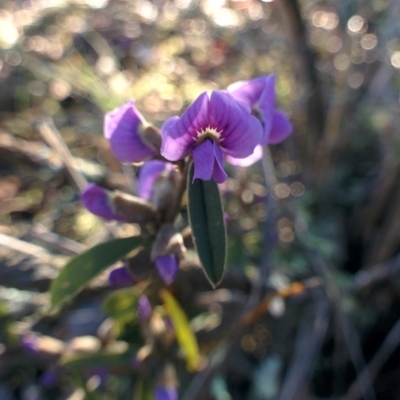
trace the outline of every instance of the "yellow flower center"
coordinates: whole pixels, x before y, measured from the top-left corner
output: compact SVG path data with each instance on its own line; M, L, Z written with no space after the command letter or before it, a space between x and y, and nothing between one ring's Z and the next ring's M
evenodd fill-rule
M197 144L201 143L208 138L212 139L218 143L220 143L223 139L224 138L220 139L221 132L216 129L209 126L199 132L197 132L198 136L197 137Z

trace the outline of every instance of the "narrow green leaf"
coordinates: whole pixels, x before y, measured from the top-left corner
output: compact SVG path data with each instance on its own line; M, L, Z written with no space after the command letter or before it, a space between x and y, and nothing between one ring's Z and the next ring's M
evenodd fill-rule
M189 324L188 320L184 311L171 293L164 289L163 289L160 294L164 302L165 309L170 318L175 329L177 340L185 356L188 370L193 372L198 370L200 359L199 349L197 340Z
M139 400L155 400L154 391L154 386L148 378L142 377L138 377L135 384L135 388L134 397L132 398Z
M189 219L196 249L206 275L214 287L221 281L226 263L226 231L223 212L219 190L217 185L213 180L205 181L197 179L193 182L194 167L192 163L190 168L188 184L188 203Z
M112 240L98 245L71 259L63 268L57 277L52 283L50 290L51 298L51 304L55 306L74 295L100 273L110 266L121 259L137 247L141 245L142 239L138 236Z

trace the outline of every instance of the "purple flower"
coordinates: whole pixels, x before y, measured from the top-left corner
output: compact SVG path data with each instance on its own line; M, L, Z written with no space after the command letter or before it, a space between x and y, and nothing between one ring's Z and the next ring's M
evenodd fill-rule
M20 346L26 351L31 354L35 354L38 352L39 346L39 340L37 336L31 334L27 334L21 338Z
M138 313L139 319L144 320L149 318L152 312L152 308L149 300L147 296L145 295L141 295L138 300Z
M105 189L95 184L88 184L85 189L81 193L81 200L86 209L92 213L107 220L111 220L126 221L127 219L125 216L117 214L113 209L111 199L111 193Z
M227 176L223 167L223 156L227 155L237 158L244 158L252 154L256 145L260 143L262 132L262 126L256 118L250 115L250 109L241 102L236 101L228 92L214 91L209 95L206 91L200 95L181 117L171 117L163 125L161 130L162 138L161 154L170 161L177 161L192 153L194 164L194 179L210 180L212 178L218 183L224 182Z
M156 266L159 274L162 279L165 283L165 284L170 285L173 281L175 277L178 270L178 260L173 254L169 254L164 256L157 256L155 259Z
M178 393L176 388L172 386L165 386L157 385L155 391L155 400L178 400Z
M147 123L144 118L134 105L134 101L132 100L110 112L105 115L104 124L104 137L109 140L114 155L122 162L134 163L141 162L155 155L155 151L145 144L141 135L145 128Z
M155 184L160 177L164 175L168 175L174 168L173 164L156 160L145 162L145 164L141 167L138 177L137 188L137 194L143 199L151 201L153 197Z
M109 275L108 280L110 285L113 286L127 286L132 285L137 282L135 280L128 271L125 265L121 267L118 267L112 270Z
M275 108L276 99L275 82L275 75L272 74L247 81L239 81L229 86L227 90L233 97L253 109L255 107L258 109L263 127L263 134L260 143L263 145L280 143L282 141L292 133L292 126L284 112Z

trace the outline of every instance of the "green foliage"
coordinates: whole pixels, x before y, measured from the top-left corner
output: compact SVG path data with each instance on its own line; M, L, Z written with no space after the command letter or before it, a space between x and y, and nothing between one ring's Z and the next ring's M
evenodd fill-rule
M98 245L73 258L66 264L52 284L50 289L51 299L51 303L54 307L74 295L100 273L121 259L133 250L140 246L143 241L139 236L112 240Z
M109 349L105 349L93 354L82 354L65 357L61 362L62 366L70 369L75 371L80 370L86 370L91 368L106 367L115 367L128 366L130 363L134 355L134 351L130 349L116 350Z
M103 307L104 311L111 317L116 320L125 321L129 321L135 319L137 310L137 303L139 295L138 291L132 287L127 289L123 289L117 290L112 293L104 300Z
M213 180L205 181L197 179L192 183L193 180L194 168L192 163L189 171L188 190L188 204L189 218L195 245L202 265L206 275L209 280L214 287L221 281L226 263L226 231L221 200L217 184Z

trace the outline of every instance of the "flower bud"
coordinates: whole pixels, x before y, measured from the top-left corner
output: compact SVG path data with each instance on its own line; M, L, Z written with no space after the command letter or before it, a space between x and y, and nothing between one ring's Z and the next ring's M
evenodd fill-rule
M176 388L172 386L165 386L157 385L155 391L155 400L178 400L178 392Z
M113 206L117 214L126 216L127 222L132 222L141 223L157 219L157 214L156 210L153 205L149 202L145 200L138 197L127 194L122 192L116 191L114 194L112 202L113 202Z
M147 296L145 295L141 295L138 300L138 315L141 320L145 320L149 318L150 317L152 312L152 308L149 300Z
M165 284L170 285L174 281L176 274L178 270L178 261L173 254L169 254L164 256L159 256L155 258L156 267L160 276L165 283Z
M167 285L172 283L178 270L179 260L184 258L184 253L186 252L186 248L184 247L182 235L173 227L173 225L168 224L162 226L157 235L152 251L152 258L154 259L159 275Z
M133 277L129 272L125 265L121 267L118 267L112 270L109 275L108 279L110 286L128 286L132 285L136 283L136 281Z
M88 184L85 188L81 193L81 200L86 209L95 215L103 218L109 220L126 221L127 219L124 215L120 214L114 209L112 201L112 192L109 191L95 184Z
M52 388L58 385L60 378L60 372L56 371L49 370L44 372L41 376L39 380L40 385L44 387L45 388Z
M138 178L137 191L138 195L144 199L152 202L157 210L161 211L170 207L175 201L179 179L179 173L174 169L174 165L170 163L157 160L153 160L145 163L140 170Z
M171 364L167 364L164 368L160 381L156 386L155 391L155 400L178 400L178 393L177 386L176 373L174 368Z

